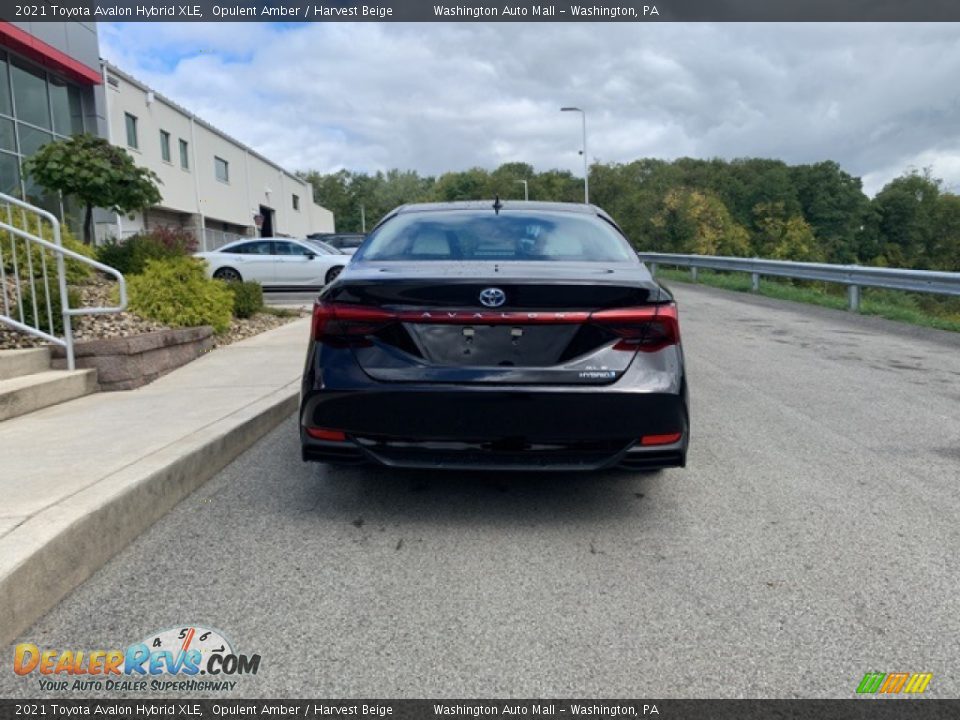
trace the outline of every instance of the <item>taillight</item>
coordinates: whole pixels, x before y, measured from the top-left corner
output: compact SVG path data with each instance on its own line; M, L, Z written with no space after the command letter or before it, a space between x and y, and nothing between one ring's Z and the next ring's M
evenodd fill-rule
M398 318L394 314L378 308L321 302L314 303L312 326L312 335L314 340L328 342L347 341L375 333Z
M377 332L394 322L406 322L419 324L512 325L572 324L592 323L603 327L621 337L613 349L652 352L679 343L678 311L674 304L657 305L590 312L515 311L509 312L465 310L409 310L394 312L370 306L330 303L320 301L314 304L312 330L314 340L332 344L354 344L367 342L364 338Z
M678 344L680 339L677 308L675 304L670 304L610 310L596 312L591 315L591 322L598 324L617 334L621 339L613 348L621 350L637 350L645 352L654 352L669 346Z

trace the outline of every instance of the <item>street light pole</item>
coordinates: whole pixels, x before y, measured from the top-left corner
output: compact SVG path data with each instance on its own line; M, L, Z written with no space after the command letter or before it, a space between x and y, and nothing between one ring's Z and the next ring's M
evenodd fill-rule
M526 180L517 180L518 183L522 183L524 187L524 200L527 201L529 200L528 181Z
M584 110L577 107L562 107L560 112L579 112L582 117L582 151L584 166L584 203L589 204L589 167L587 149L586 114Z

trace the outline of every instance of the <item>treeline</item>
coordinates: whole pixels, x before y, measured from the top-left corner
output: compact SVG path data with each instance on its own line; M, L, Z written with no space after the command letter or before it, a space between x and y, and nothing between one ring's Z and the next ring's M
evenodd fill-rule
M861 180L845 172L834 161L792 166L770 159L704 160L684 158L670 162L646 158L625 164L594 164L590 171L590 200L612 214L637 248L649 251L726 255L960 271L960 196L944 191L942 183L928 172L911 171L889 182L872 200L863 193ZM477 168L430 177L399 169L372 175L343 171L324 175L312 171L302 176L313 184L315 201L335 212L337 231L360 231L362 209L368 231L386 212L403 203L493 198L523 199L525 179L531 200L580 202L583 198L583 180L567 171L551 170L539 173L525 163L508 163L492 171Z

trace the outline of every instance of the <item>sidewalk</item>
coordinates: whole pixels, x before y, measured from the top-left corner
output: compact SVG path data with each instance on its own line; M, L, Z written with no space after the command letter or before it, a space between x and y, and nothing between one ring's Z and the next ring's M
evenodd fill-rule
M0 423L0 643L6 644L182 499L295 410L310 324L307 317L246 340L216 350L142 388L126 392L98 393Z

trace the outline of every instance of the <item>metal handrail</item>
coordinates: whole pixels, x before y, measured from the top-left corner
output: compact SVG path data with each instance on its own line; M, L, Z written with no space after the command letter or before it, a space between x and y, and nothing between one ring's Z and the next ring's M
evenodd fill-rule
M852 265L840 265L733 257L639 252L638 257L650 266L651 272L654 276L659 265L690 267L692 279L696 281L698 268L750 273L752 277L752 291L759 291L759 277L770 276L837 283L848 286L848 308L855 313L859 311L860 287L868 287L913 292L952 295L960 296L960 272L934 271Z
M72 322L72 316L119 313L127 307L127 293L125 280L122 274L113 268L62 246L59 220L50 212L7 195L0 194L0 204L7 204L7 222L0 221L0 229L10 234L11 265L15 295L15 308L20 320L13 317L7 295L8 275L6 271L2 242L0 242L0 287L3 297L3 310L0 314L0 322L19 330L64 347L69 371L75 369ZM115 306L70 308L67 288L65 258L70 258L114 277L119 285L119 304ZM54 332L46 258L45 249L55 254L64 336L59 338ZM31 227L26 215L29 212L50 223L53 234L53 242L13 225L13 214L11 206L19 207L24 226ZM24 301L20 277L21 263L18 257L15 237L23 238L26 254L27 273L31 296L25 299L31 302L33 326L25 322ZM42 280L49 333L41 329L37 309L37 279L34 274L32 245L41 248L40 256ZM38 222L37 232L43 233L42 222Z

